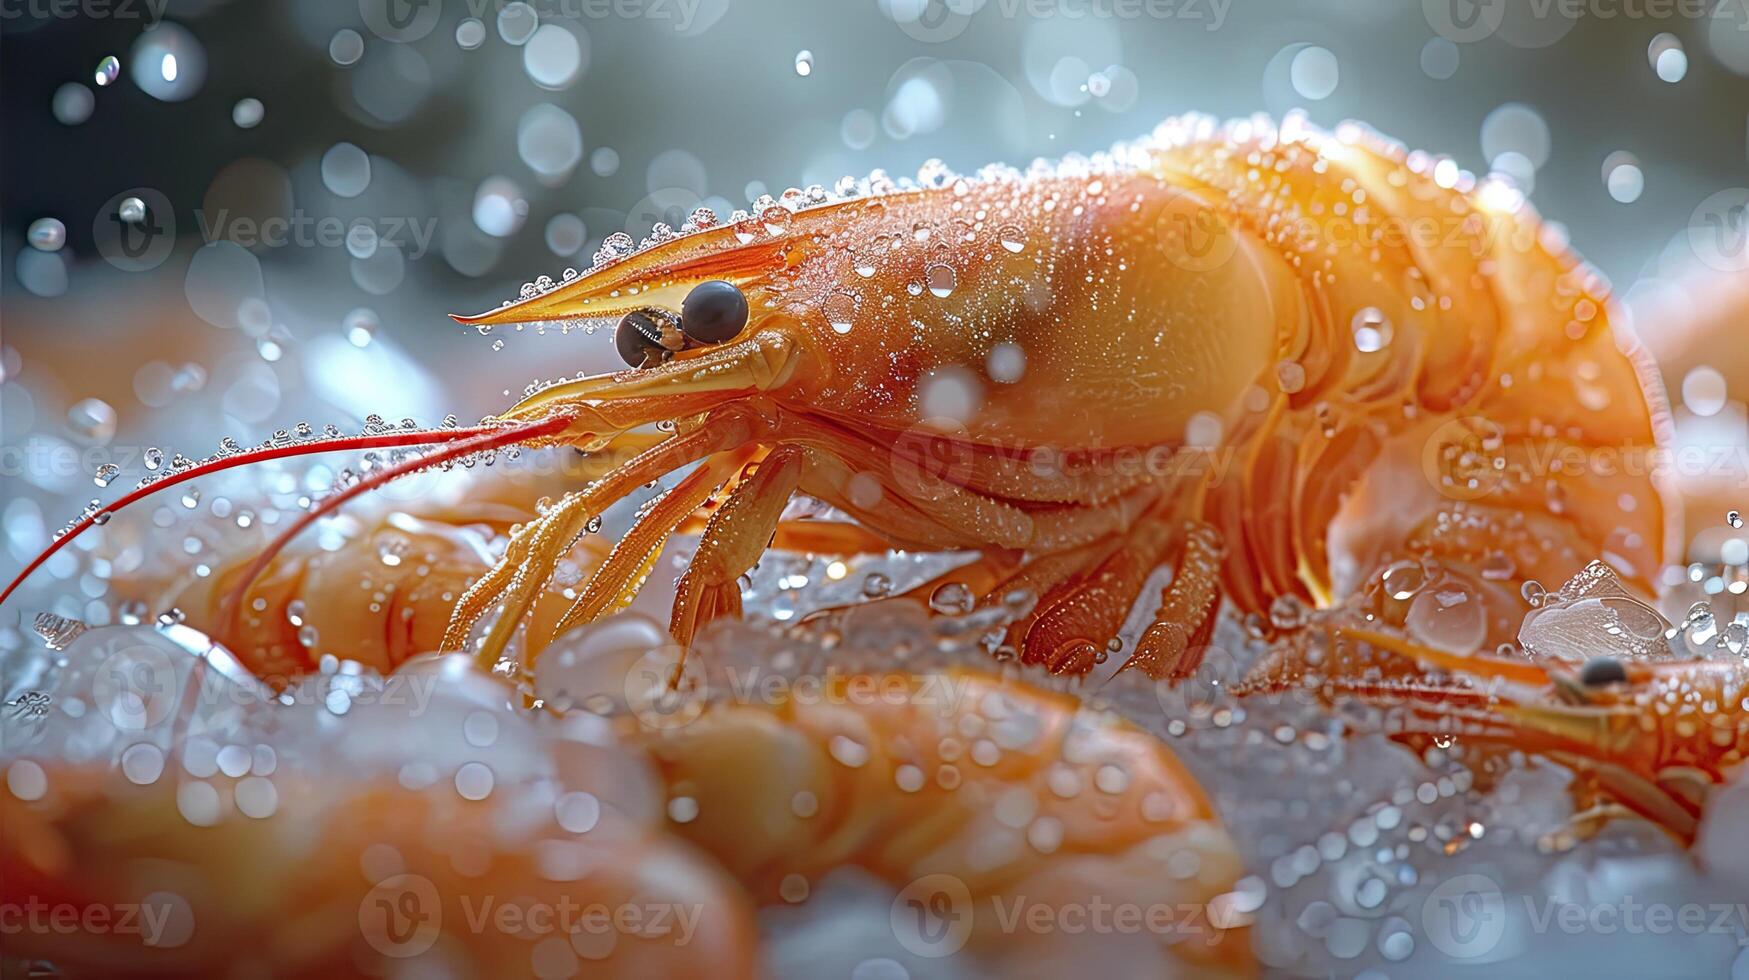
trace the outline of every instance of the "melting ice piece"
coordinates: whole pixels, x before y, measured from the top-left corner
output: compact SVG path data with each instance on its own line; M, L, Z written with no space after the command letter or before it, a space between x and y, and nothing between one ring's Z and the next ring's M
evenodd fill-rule
M1530 654L1579 663L1594 657L1670 659L1671 655L1666 637L1671 625L1652 607L1639 599L1621 582L1614 569L1602 561L1593 561L1557 591L1549 594L1525 617L1519 632L1520 645Z
M44 641L49 650L56 651L63 651L88 628L85 623L46 612L38 614L32 627Z

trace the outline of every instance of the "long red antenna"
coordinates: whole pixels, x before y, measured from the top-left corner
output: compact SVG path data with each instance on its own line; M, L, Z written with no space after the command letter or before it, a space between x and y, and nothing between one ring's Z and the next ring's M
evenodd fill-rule
M0 594L1 604L38 568L80 534L116 512L161 490L241 465L326 452L425 445L462 441L483 435L515 431L526 437L533 433L531 428L545 428L545 421L534 425L510 427L486 426L452 429L401 430L380 434L352 436L279 446L267 446L207 461L167 475L133 491L104 508L76 522L26 565Z
M240 580L227 595L220 607L221 621L229 620L237 610L238 604L249 588L271 562L298 534L324 516L337 510L346 502L368 491L420 470L472 454L502 447L559 431L572 421L569 414L558 414L535 423L493 430L452 444L440 451L417 457L384 469L324 498L302 515L261 550L247 567Z

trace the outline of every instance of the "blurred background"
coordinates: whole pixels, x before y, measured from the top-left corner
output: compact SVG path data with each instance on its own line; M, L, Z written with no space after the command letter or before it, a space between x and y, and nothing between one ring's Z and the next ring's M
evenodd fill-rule
M0 182L0 411L7 576L87 500L133 484L150 446L203 457L227 437L248 446L301 420L355 430L368 413L435 423L451 412L468 421L502 406L535 378L618 366L606 336L467 332L443 314L494 307L533 277L586 267L604 235L625 230L635 238L704 204L725 214L754 196L883 168L900 175L935 157L958 169L1101 149L1187 110L1227 116L1300 109L1325 127L1351 117L1475 172L1510 176L1611 280L1664 367L1683 438L1738 450L1726 463L1743 473L1742 379L1749 379L1742 276L1749 263L1749 4L1730 0L850 0L806 4L759 0L0 0L0 127L7 147ZM1743 480L1698 489L1709 516L1703 550L1732 552L1723 509ZM108 492L91 485L105 463L122 471Z

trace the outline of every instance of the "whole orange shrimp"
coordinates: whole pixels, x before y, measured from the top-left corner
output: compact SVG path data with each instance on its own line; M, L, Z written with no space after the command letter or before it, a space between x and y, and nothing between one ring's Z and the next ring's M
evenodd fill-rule
M1088 959L1157 974L1228 978L1255 974L1245 914L1232 894L1241 862L1201 790L1162 742L1111 714L1015 680L954 668L824 674L812 679L787 675L784 697L702 699L675 716L507 711L508 687L463 656L413 660L382 687L416 696L421 679L441 682L443 701L408 712L415 698L367 697L339 718L297 697L285 708L261 697L238 733L204 730L230 747L270 732L268 764L199 763L193 740L159 739L176 713L137 733L119 767L76 759L26 738L10 738L1 793L0 902L86 923L94 910L138 909L148 918L127 930L25 928L9 936L8 955L49 959L60 969L208 972L247 961L268 975L378 975L396 963L468 973L666 975L707 969L733 977L761 975L754 908L801 905L839 869L864 869L897 895L879 930L911 954L1041 976ZM144 641L124 629L85 633L67 655L73 667L102 661L91 683L138 674L108 669ZM565 686L578 705L627 693L614 652L597 645L588 657L600 690L572 675ZM574 665L554 654L537 665L537 685L549 686ZM1036 912L1067 909L1102 918L1040 925ZM61 698L59 691L41 710L61 729ZM147 696L181 700L160 676ZM155 766L133 756L167 745Z
M761 557L792 493L807 493L855 517L865 537L894 548L979 551L954 579L985 603L1025 590L1038 602L1008 633L1022 660L1065 673L1092 669L1157 566L1176 570L1134 660L1157 676L1184 677L1226 598L1242 613L1293 626L1304 606L1338 604L1396 559L1434 559L1466 587L1455 644L1473 648L1509 634L1522 580L1559 580L1603 553L1643 584L1663 558L1672 524L1649 471L1564 465L1557 451L1643 453L1656 443L1666 412L1637 346L1610 325L1607 289L1510 190L1347 125L1327 136L1296 118L1229 123L1187 116L1104 155L962 177L931 164L911 183L885 179L787 193L723 222L702 211L679 233L660 227L642 249L615 235L586 274L526 286L522 300L461 322L476 326L621 317L615 340L632 369L548 385L477 429L376 435L315 448L448 441L447 448L354 486L358 492L418 465L515 443L610 449L659 422L674 433L551 508L516 534L504 559L458 600L443 646L458 649L488 611L501 611L477 652L484 663L498 659L566 548L604 508L646 481L699 464L623 538L558 628L590 619L640 578L648 555L736 473L678 586L670 630L684 644L709 620L739 612L738 577Z

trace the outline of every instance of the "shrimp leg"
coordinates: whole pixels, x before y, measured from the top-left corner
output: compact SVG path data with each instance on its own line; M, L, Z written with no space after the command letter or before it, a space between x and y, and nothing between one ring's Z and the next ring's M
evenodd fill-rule
M510 575L495 574L482 580L459 601L444 640L445 649L460 649L473 625L493 602L502 598L505 610L477 654L483 665L495 662L514 632L528 606L583 527L585 521L638 486L708 455L747 444L755 435L751 417L738 409L708 414L695 429L645 451L552 510L536 523L528 541L526 554Z
M1095 566L1092 573L1061 594L1038 616L1025 636L1020 647L1022 663L1045 665L1050 672L1083 674L1092 670L1100 654L1095 638L1116 636L1147 579L1172 547L1177 534L1165 520L1151 519L1139 523L1116 550Z
M1146 629L1134 653L1120 670L1138 669L1155 679L1184 679L1199 665L1216 621L1215 614L1220 601L1220 565L1224 550L1218 534L1211 525L1196 522L1187 530L1171 581L1163 591L1161 603L1150 626Z
M716 617L739 614L738 577L754 565L775 533L783 508L799 486L807 463L806 450L784 445L761 460L755 473L738 484L707 524L697 551L678 584L670 631L678 643L687 647L699 628Z
M635 589L634 582L644 576L668 536L745 462L748 454L744 451L711 457L645 511L622 539L554 629L555 635L577 624L594 620L616 601Z

